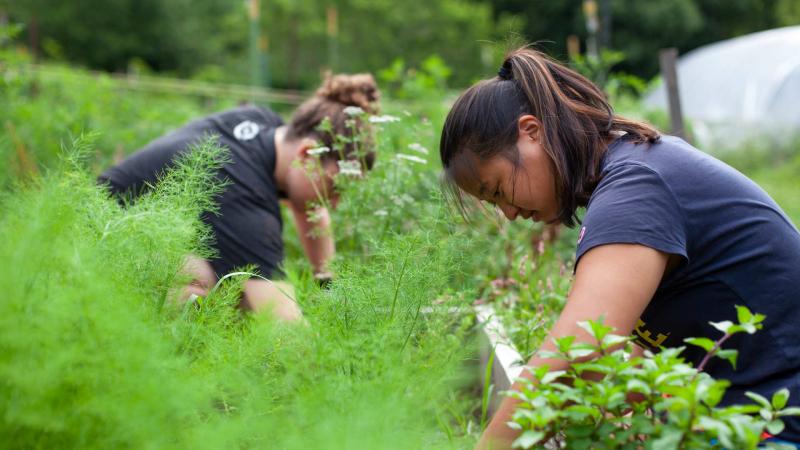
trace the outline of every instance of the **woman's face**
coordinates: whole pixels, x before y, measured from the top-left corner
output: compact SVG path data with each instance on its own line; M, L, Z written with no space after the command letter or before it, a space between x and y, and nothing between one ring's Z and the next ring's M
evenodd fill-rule
M555 188L555 179L551 159L542 147L541 130L536 119L532 116L524 116L519 119L520 126L516 147L520 157L517 165L502 155L497 155L487 160L481 160L469 151L464 152L458 157L465 158L473 158L471 165L476 168L472 176L456 176L459 186L471 195L496 205L510 221L520 217L538 222L555 222L558 217L558 204ZM470 178L464 183L458 179Z

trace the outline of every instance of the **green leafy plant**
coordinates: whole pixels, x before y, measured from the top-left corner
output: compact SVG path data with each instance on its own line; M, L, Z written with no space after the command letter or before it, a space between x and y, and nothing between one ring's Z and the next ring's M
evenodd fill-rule
M622 72L612 72L613 67L626 60L626 56L623 52L603 49L598 56L583 55L579 54L573 57L570 62L573 68L597 84L610 98L615 99L625 95L639 97L645 90L647 86L646 82L637 76Z
M737 306L738 323L727 321L712 324L724 334L716 342L706 338L690 338L685 342L706 349L707 357L695 369L680 357L683 347L665 349L655 354L646 351L644 357L632 356L632 338L611 334L612 328L597 320L579 324L595 340L592 344L579 342L572 335L554 340L556 351L542 353L543 357L560 359L570 363L567 370L551 371L545 366L530 370L534 382L523 377L520 391L512 391L507 394L520 401L510 425L522 432L513 445L518 448L531 448L543 445L548 439L556 448L579 449L687 449L720 448L755 449L763 432L778 433L784 429L780 417L800 414L800 408L785 408L790 394L786 388L775 392L770 401L758 394L747 394L757 403L748 405L719 406L729 382L716 380L702 370L709 359L716 356L735 364L737 351L721 347L733 335L739 333L754 333L762 327L763 315L751 313L746 307Z

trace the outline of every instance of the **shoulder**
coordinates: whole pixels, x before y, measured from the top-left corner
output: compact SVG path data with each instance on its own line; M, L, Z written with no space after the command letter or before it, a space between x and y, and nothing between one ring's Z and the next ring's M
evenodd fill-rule
M643 161L631 160L623 160L608 165L604 168L601 179L591 196L587 206L587 211L592 211L605 204L623 202L631 203L645 198L662 197L673 201L677 201L669 183L658 167Z
M620 137L610 145L603 159L601 169L603 173L623 165L634 164L647 168L662 175L668 173L670 169L681 168L688 164L693 164L702 160L716 160L678 137L663 135L654 142L637 142L625 136Z
M624 158L607 164L603 172L603 177L591 197L582 221L576 256L578 260L586 252L596 246L608 244L639 244L665 253L680 255L686 258L687 226L686 215L683 207L670 186L656 167L635 158Z
M276 128L284 123L282 118L276 113L270 109L261 106L248 104L229 109L219 112L207 117L212 122L223 126L227 128L233 128L243 123L252 123L261 128Z

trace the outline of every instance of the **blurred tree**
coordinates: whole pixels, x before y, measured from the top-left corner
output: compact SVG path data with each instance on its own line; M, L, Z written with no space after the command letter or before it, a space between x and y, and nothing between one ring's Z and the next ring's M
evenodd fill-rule
M611 49L621 51L626 57L616 68L645 77L650 77L658 73L658 50L667 47L676 47L683 53L702 45L737 36L771 28L800 23L800 2L796 0L666 0L652 1L630 0L609 0L611 7ZM582 10L582 0L564 0L556 2L544 0L491 0L496 21L509 13L521 17L519 32L530 42L541 42L540 48L562 60L566 60L566 37L573 34L585 40L587 32Z
M569 35L577 35L585 40L586 34L585 24L582 14L582 0L564 0L560 1L538 0L492 0L495 20L507 19L512 14L520 18L518 23L520 27L517 31L529 41L536 43L538 48L561 60L567 60L566 40Z
M407 67L420 67L427 57L436 54L454 70L450 81L459 86L491 74L502 50L521 42L537 42L540 48L560 59L567 60L566 41L569 35L578 35L585 43L586 27L581 0L405 0L263 0L261 25L268 46L273 87L312 88L325 68L348 72L375 71L388 67L400 56ZM214 81L248 82L248 19L244 0L0 0L0 11L5 11L11 21L29 25L19 39L35 43L39 54L106 70L149 69ZM657 50L674 45L683 53L703 44L769 28L800 23L799 0L597 0L600 6L609 6L611 21L610 49L622 52L626 57L616 68L647 78L658 73Z
M375 71L389 66L395 58L402 56L410 67L417 67L430 55L439 53L448 65L459 68L454 78L464 84L481 73L482 65L480 41L491 38L493 29L490 6L486 1L472 0L409 0L402 2L390 0L271 0L262 2L262 25L270 55L270 65L274 87L312 87L318 82L321 69L332 67L331 48L338 57L335 71ZM7 8L13 20L25 23L35 20L38 25L38 50L44 50L47 55L109 71L128 70L132 60L137 68L147 67L180 75L199 75L202 79L248 82L247 52L248 34L247 12L243 1L217 0L27 0L10 4ZM335 11L336 28L332 31L329 25L330 11Z
M155 70L177 72L184 75L228 52L238 52L246 43L246 39L237 39L236 29L227 25L231 16L238 14L244 17L244 10L235 2L224 0L87 0L58 1L49 0L27 0L23 2L12 2L7 7L12 19L28 24L35 18L42 47L59 57L95 68L111 71L126 70L129 63L136 58Z
M633 0L612 0L612 29L611 44L614 49L622 51L626 58L615 68L649 78L657 74L659 70L658 50L667 47L677 47L682 51L697 45L691 44L692 40L704 28L704 18L695 0L661 0L657 2L644 2Z
M493 31L490 4L473 0L441 0L434 2L423 0L408 0L401 2L390 0L356 0L344 1L322 0L272 0L267 2L264 29L268 31L273 74L275 79L289 87L313 84L318 78L319 69L330 68L343 72L374 71L387 67L398 57L402 57L408 66L419 67L426 58L433 54L440 55L449 66L458 68L452 76L457 83L466 84L485 70L481 56L482 42L491 38ZM337 32L333 35L328 32L328 11L331 7L336 10ZM337 63L329 60L330 50L329 39L336 39Z
M778 0L776 7L775 14L778 25L783 26L800 25L800 1L794 0Z

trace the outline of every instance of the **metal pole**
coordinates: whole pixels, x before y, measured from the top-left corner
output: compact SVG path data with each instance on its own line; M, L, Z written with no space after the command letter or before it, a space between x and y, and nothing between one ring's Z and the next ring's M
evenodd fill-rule
M678 52L676 48L662 49L659 53L659 58L662 76L664 80L668 100L671 128L671 134L678 136L686 140L688 140L684 129L680 99L676 66Z
M597 3L593 0L583 0L583 10L585 18L588 35L587 42L587 56L595 58L598 58L599 55L597 43L597 34L599 27L599 21L597 13Z
M570 62L576 58L580 55L580 42L578 36L572 34L567 37L567 52Z
M263 79L260 43L260 0L248 0L249 34L249 47L251 75L251 85L256 86L261 86Z
M4 32L8 27L9 25L8 15L4 9L0 9L0 46L4 45L7 39L7 38Z
M329 5L327 9L327 24L328 46L328 63L332 72L336 72L338 68L338 8L334 5Z
M600 0L600 24L601 22L600 31L600 47L606 49L611 49L612 13L611 0Z
M30 19L27 32L28 30L29 42L30 50L33 62L38 62L39 50L39 30L37 16L33 15Z
M269 41L268 36L262 35L259 40L259 55L261 68L262 82L262 86L269 88L271 85L271 73L270 68L269 45Z

